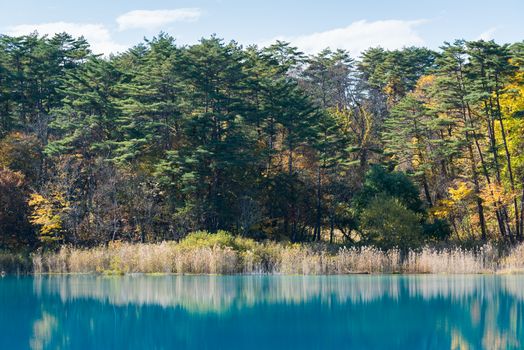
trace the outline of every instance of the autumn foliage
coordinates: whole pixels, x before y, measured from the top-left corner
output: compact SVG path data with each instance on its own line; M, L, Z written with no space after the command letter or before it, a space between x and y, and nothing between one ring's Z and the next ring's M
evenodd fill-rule
M356 58L343 50L327 49L308 56L291 45L280 41L266 47L246 47L211 36L193 45L180 46L165 32L124 52L108 57L93 55L87 40L62 33L49 38L33 34L21 37L0 36L0 232L2 246L22 245L31 248L55 249L64 244L79 247L109 246L112 242L151 243L181 240L191 232L227 232L261 241L341 245L402 252L403 257L425 245L456 245L476 247L491 242L507 247L524 240L524 47L521 42L511 45L482 40L447 43L437 50L415 47L392 50L371 47Z
M24 185L24 177L21 173L12 171L6 168L0 168L0 246L6 248L12 248L27 245L33 242L33 238L31 234L31 228L27 219L28 213L26 191Z

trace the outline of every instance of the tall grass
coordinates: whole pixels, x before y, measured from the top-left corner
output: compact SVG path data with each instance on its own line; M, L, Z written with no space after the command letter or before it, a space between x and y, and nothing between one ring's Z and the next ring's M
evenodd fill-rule
M275 243L271 242L259 243L249 239L232 236L224 232L209 234L205 232L197 232L190 235L180 242L166 242L155 244L137 244L114 242L107 246L83 249L64 246L59 251L51 253L39 253L33 255L33 267L35 273L100 273L117 274L140 273L213 274L256 273L299 274L340 274L363 273L493 273L501 271L524 271L524 245L517 247L503 257L491 244L475 250L452 248L438 250L430 247L402 254L397 250L382 251L373 247L344 247L334 251L324 245L307 245Z

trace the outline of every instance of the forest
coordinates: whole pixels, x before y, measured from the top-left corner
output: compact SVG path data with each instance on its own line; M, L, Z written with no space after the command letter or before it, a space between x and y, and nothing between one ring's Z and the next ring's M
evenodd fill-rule
M165 32L124 52L105 57L91 53L88 41L63 33L51 37L34 34L20 37L0 36L0 250L53 249L64 245L87 248L122 243L155 243L180 240L195 231L220 232L254 240L297 243L320 242L351 246L371 246L381 249L414 249L430 245L516 244L524 239L524 42L502 45L489 40L444 42L438 51L413 46L397 50L370 48L356 58L343 50L326 49L316 55L306 55L288 43L278 41L269 47L245 46L212 36L192 45L179 45Z

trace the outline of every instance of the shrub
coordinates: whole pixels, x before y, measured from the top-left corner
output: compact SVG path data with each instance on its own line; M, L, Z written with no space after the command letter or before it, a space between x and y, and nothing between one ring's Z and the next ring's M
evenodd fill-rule
M360 229L362 233L362 242L367 245L374 245L380 248L389 249L397 247L403 250L419 247L422 242L422 227L420 223L420 215L408 209L399 200L386 196L382 195L374 198L363 211L360 218L361 224Z
M178 248L183 249L210 248L217 247L224 248L228 247L236 251L244 251L255 248L256 242L252 239L234 236L227 232L222 230L220 230L215 233L210 233L206 231L200 231L191 233L178 243Z
M423 229L424 237L430 240L439 241L444 241L448 239L451 235L451 229L449 224L447 221L440 219L435 219L431 222L427 222L423 223Z
M419 192L417 188L410 179L404 174L400 172L388 172L384 167L377 165L373 165L366 174L363 188L357 195L354 201L355 206L359 211L368 206L371 201L377 196L386 196L395 198L407 208L418 213L423 213L422 203L419 197Z

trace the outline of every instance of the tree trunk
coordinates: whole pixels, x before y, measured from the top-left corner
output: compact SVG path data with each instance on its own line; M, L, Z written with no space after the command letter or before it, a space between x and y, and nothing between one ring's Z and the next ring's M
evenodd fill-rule
M500 127L504 149L505 149L505 153L508 170L509 179L513 197L513 202L515 217L515 232L517 240L522 241L522 233L520 229L519 209L515 191L515 185L510 154L504 125L502 118L502 114L501 109L499 98L499 92L496 88L496 97L497 115ZM496 78L496 83L498 87L498 82Z
M429 207L432 207L433 205L430 192L429 187L425 173L422 175L422 179L424 191L427 203L428 203Z
M484 176L489 187L490 183L491 185L491 180L489 174L482 150L479 143L477 135L474 132L473 138L481 163L482 168ZM495 211L497 219L499 229L501 237L506 238L506 231L503 220L500 207L499 209L499 202L496 200L492 189L490 187L490 193L493 199L497 204ZM466 112L464 116L469 122L470 127L474 130L474 125L472 120L471 111L469 104L465 102Z
M520 230L521 236L522 238L522 233L524 233L524 190L523 188L521 199L521 204L520 211L521 209L520 216ZM524 179L523 182L524 184Z
M333 215L330 215L330 236L329 243L331 244L333 243L334 233L334 220Z
M466 132L466 138L468 145L468 150L470 157L472 175L474 184L474 188L478 213L479 217L479 223L481 230L481 239L486 242L487 236L487 232L482 201L480 197L480 189L476 167L476 165L473 150L471 144L469 140L468 132Z
M321 167L319 164L318 168L317 183L317 211L315 229L315 240L320 241L321 239L321 219L322 215L321 202Z

